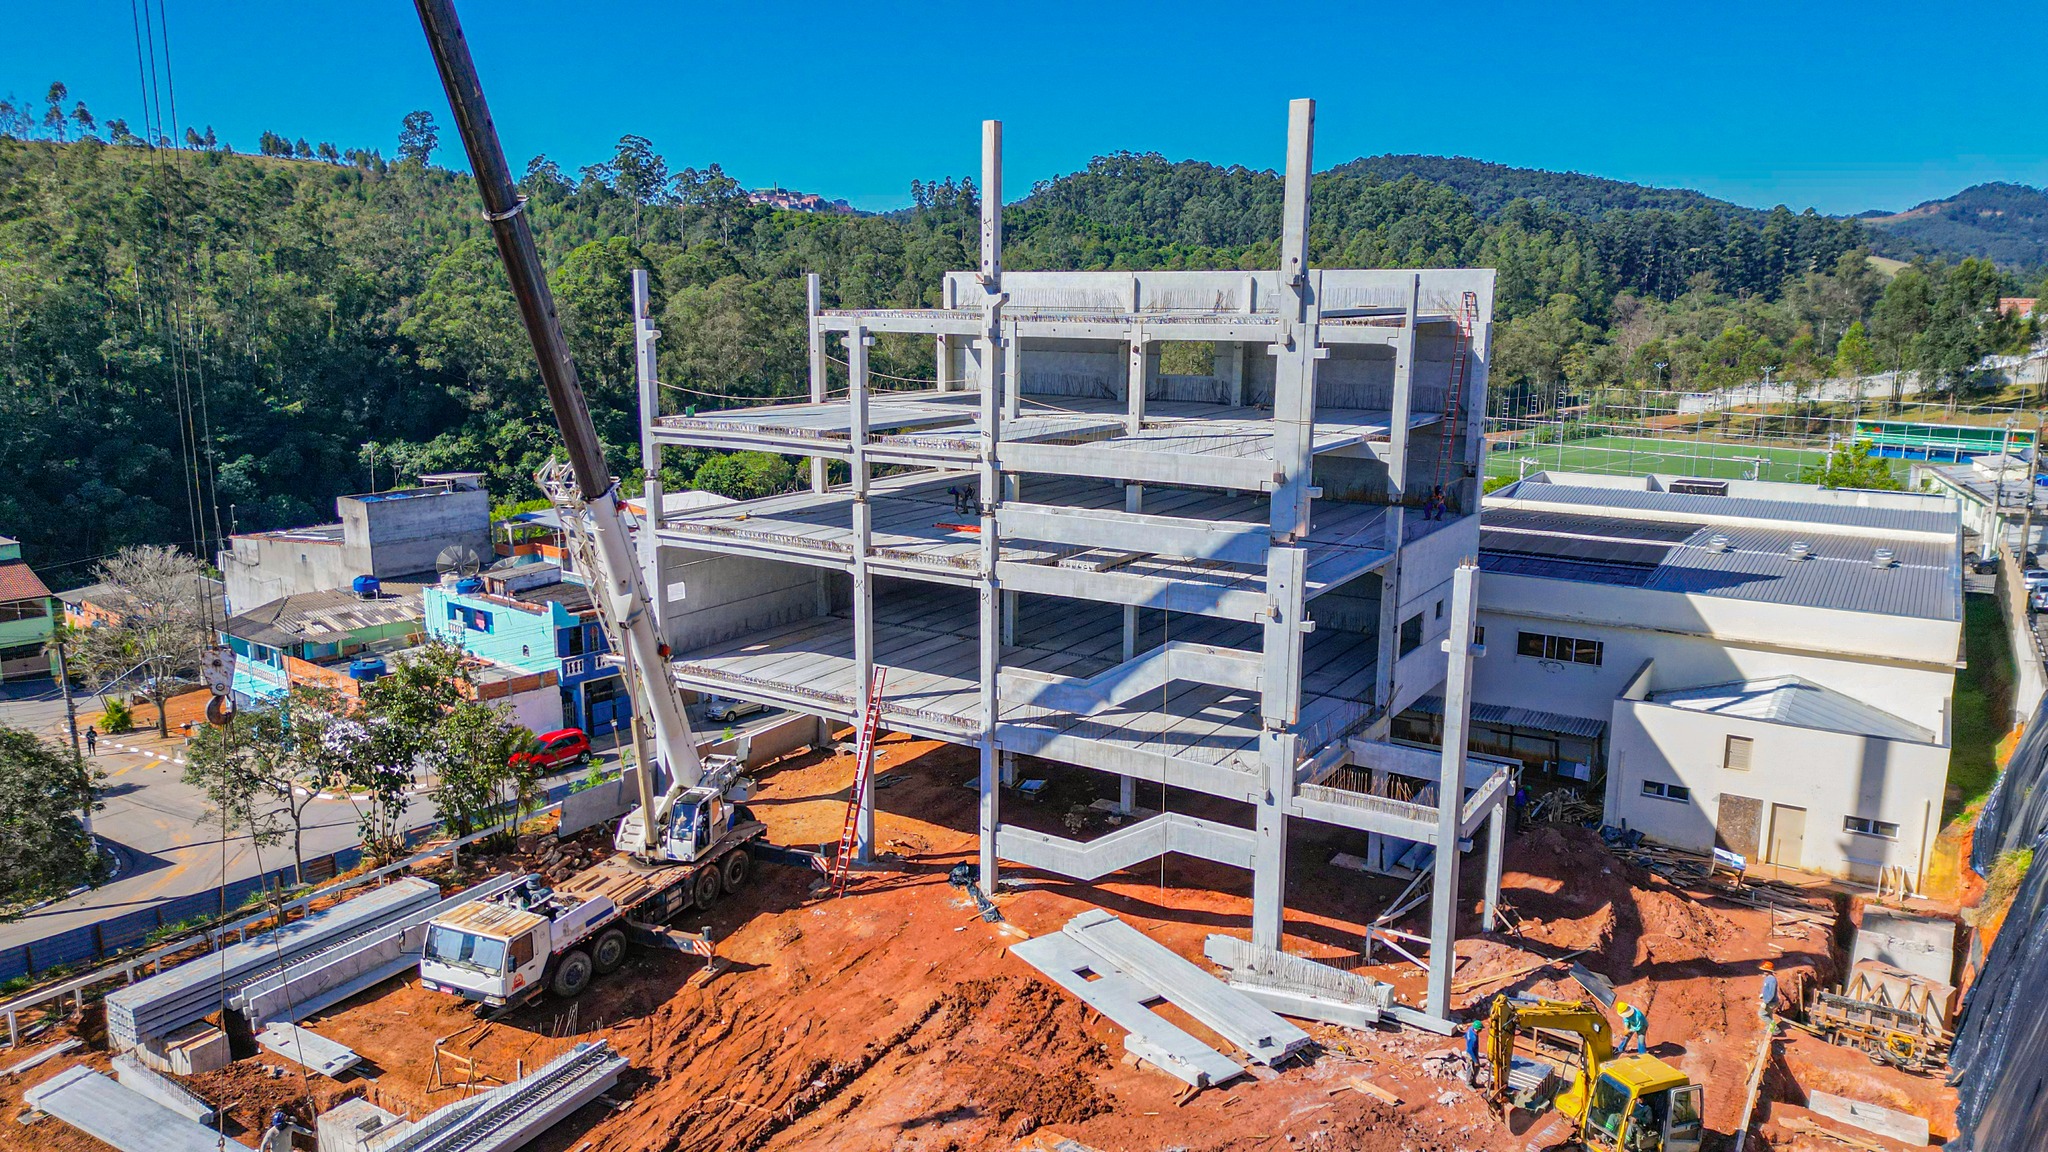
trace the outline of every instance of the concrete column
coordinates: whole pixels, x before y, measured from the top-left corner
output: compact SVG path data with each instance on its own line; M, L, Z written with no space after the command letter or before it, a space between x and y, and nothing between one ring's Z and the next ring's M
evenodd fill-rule
M1380 570L1381 592L1376 671L1376 707L1384 711L1391 708L1395 687L1395 666L1399 657L1398 640L1401 568L1400 544L1405 530L1405 507L1392 503L1386 513L1386 547L1393 556Z
M1416 356L1420 274L1410 274L1409 285L1403 296L1405 312L1404 324L1395 344L1395 364L1393 381L1390 441L1387 459L1389 503L1406 503L1412 405L1413 372Z
M1255 845L1253 859L1253 904L1251 934L1253 944L1280 949L1284 930L1287 835L1286 805L1291 791L1293 767L1298 748L1296 736L1289 732L1268 730L1261 735L1261 760L1264 788L1255 803Z
M1019 414L1021 398L1021 343L1016 322L1011 320L1005 326L1002 350L1004 359L1002 373L1003 383L1004 414L1007 419L1016 419Z
M853 546L852 568L855 672L860 708L865 709L875 670L875 652L873 584L868 565L872 539L872 508L869 497L869 467L864 455L868 433L868 345L872 337L857 326L846 338L849 388ZM855 859L863 863L872 861L874 838L874 787L864 790L857 815Z
M981 508L981 580L979 591L980 700L982 721L980 752L979 872L982 889L993 894L997 884L996 836L1000 825L1000 798L995 734L999 712L998 682L1001 665L1001 591L995 572L1000 550L994 511L1002 496L998 456L1000 437L1002 377L1002 198L1001 122L990 120L983 123L979 282L983 292L979 368L982 445L978 467Z
M1459 827L1464 793L1463 780L1467 757L1474 650L1473 636L1478 612L1478 566L1469 559L1456 568L1453 581L1450 630L1443 644L1447 655L1444 718L1432 900L1431 943L1425 1011L1439 1018L1448 1018L1452 975L1455 964L1456 915L1459 874Z
M806 278L807 329L809 337L809 379L810 401L819 405L825 402L828 389L827 350L818 318L821 310L821 283L819 273L807 273ZM822 457L812 457L810 461L811 485L814 493L825 493L829 487L827 467L828 461Z
M935 337L935 373L936 389L940 392L953 391L957 383L953 373L954 336L940 334ZM942 285L942 308L952 310L958 307L956 287L952 279L946 278Z
M1509 805L1502 803L1497 805L1488 820L1483 930L1490 933L1496 930L1500 888L1503 868L1506 827Z
M1147 373L1147 353L1142 321L1133 324L1132 333L1128 348L1126 433L1135 436L1142 430L1145 408Z
M1002 751L998 752L1001 784L1006 787L1014 787L1018 778L1017 756L1014 752Z
M1224 382L1227 402L1233 406L1242 407L1245 401L1246 344L1240 342L1216 344L1212 364L1212 372Z
M1121 814L1128 815L1132 813L1136 806L1136 778L1129 776L1119 776L1120 783L1118 809Z

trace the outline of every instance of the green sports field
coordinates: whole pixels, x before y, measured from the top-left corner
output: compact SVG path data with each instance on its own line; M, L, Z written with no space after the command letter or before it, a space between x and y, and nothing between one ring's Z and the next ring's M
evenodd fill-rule
M1522 473L1524 457L1538 462L1527 466L1530 472L1544 469L1619 474L1657 473L1732 479L1748 479L1759 458L1763 460L1757 479L1795 482L1803 468L1823 462L1825 451L1747 444L1613 436L1603 436L1561 443L1521 444L1488 453L1487 476L1513 478Z

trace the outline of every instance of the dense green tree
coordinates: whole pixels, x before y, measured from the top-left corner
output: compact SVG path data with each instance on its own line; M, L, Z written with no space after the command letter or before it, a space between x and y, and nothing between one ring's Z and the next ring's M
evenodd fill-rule
M0 725L0 921L18 915L26 905L96 879L101 868L97 852L81 821L89 808L98 808L95 790L104 782L98 773L87 768L70 749L60 749L29 731Z
M430 111L416 110L406 114L402 121L397 150L399 161L424 168L429 162L438 145L438 128Z
M1898 490L1904 486L1887 461L1873 454L1868 440L1838 443L1821 463L1804 468L1800 475L1801 482L1835 488Z

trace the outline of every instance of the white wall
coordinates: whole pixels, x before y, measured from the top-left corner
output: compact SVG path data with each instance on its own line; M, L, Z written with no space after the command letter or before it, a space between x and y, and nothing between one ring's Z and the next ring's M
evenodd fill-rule
M1758 849L1749 853L1752 867L1769 855L1773 803L1806 809L1803 859L1786 865L1870 882L1883 865L1902 865L1919 876L1940 818L1949 757L1948 747L1887 740L1716 715L1645 702L1613 701L1606 820L1618 826L1623 820L1652 839L1701 852L1713 848L1720 797L1725 792L1762 801ZM1752 738L1752 768L1732 772L1722 766L1726 739L1730 734ZM1897 837L1891 840L1844 831L1846 815L1898 824ZM1684 802L1643 795L1645 779L1680 784L1692 790Z
M510 719L526 727L537 735L563 728L563 713L559 687L553 683L511 696L503 701L510 707Z
M1701 606L1707 598L1488 573L1480 581L1487 653L1475 665L1475 690L1478 701L1606 720L1613 702L1646 659L1655 661L1649 689L1663 691L1772 676L1797 675L1927 728L1946 743L1961 624L1728 601ZM1556 664L1517 655L1516 634L1522 630L1600 640L1605 644L1603 665ZM1779 618L1787 612L1833 618L1826 627L1809 620L1799 627ZM1636 611L1643 597L1673 602L1655 614ZM1683 626L1688 606L1705 607L1688 627Z

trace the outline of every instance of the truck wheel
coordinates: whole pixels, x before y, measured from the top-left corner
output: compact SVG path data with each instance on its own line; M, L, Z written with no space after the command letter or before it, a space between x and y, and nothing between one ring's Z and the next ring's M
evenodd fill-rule
M577 949L565 955L559 963L551 983L551 991L559 997L572 998L578 995L588 986L593 974L593 965L589 954Z
M720 894L720 876L718 867L706 867L699 874L693 883L692 894L694 904L700 908L709 908L716 902Z
M597 974L608 974L619 968L624 962L627 952L627 940L624 933L617 929L610 929L598 937L591 950L592 963Z
M742 848L728 853L722 863L721 870L723 888L728 892L737 891L745 882L749 874L750 866L750 858L746 849Z

